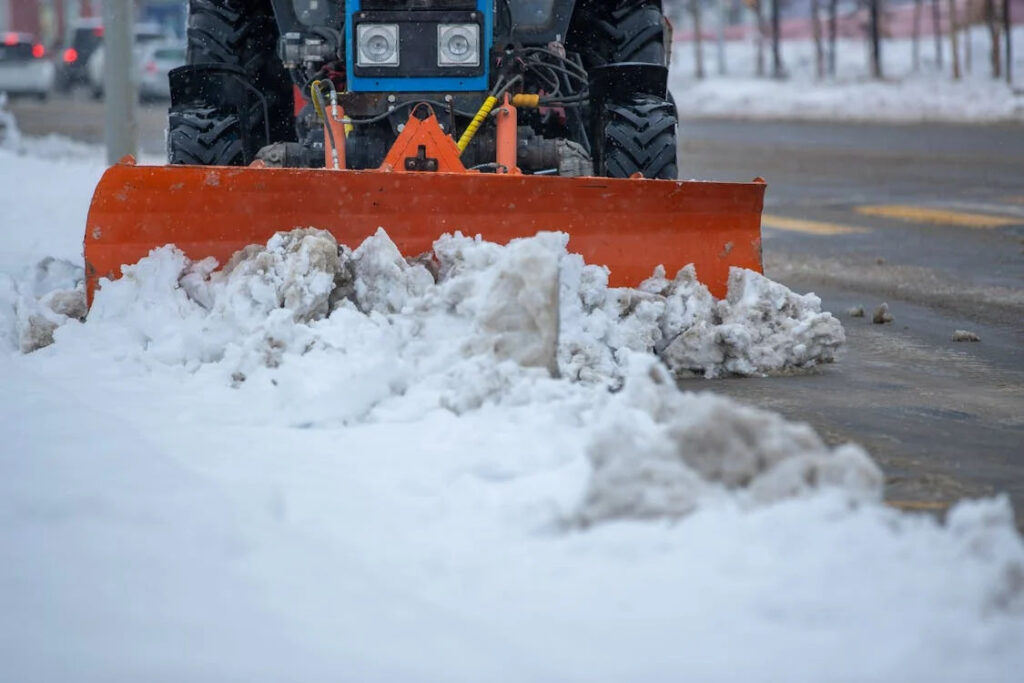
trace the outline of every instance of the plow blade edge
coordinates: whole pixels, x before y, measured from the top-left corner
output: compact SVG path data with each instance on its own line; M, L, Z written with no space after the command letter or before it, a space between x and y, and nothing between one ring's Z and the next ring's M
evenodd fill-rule
M157 247L173 243L194 261L211 256L224 265L234 252L250 244L263 244L278 231L314 227L330 231L339 242L353 248L382 226L406 257L431 251L433 241L444 233L460 232L500 243L546 231L563 231L570 235L569 250L581 254L587 263L608 266L612 286L636 286L661 263L671 278L684 265L694 263L699 277L716 296L724 296L730 265L761 271L760 222L765 183L733 183L452 173L405 173L221 167L137 166L126 161L107 169L96 190L89 212L84 243L87 291L90 303L99 279L120 277L122 265L133 264Z

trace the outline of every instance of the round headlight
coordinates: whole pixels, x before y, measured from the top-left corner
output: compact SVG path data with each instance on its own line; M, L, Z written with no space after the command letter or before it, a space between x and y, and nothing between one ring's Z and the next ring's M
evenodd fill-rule
M385 61L389 55L393 52L394 47L385 35L377 34L371 36L368 40L365 48L369 57L375 61Z
M362 24L357 26L357 66L399 66L399 29L397 24Z
M443 67L448 66L478 66L480 62L480 27L476 24L443 24L438 26L438 65Z
M463 57L469 52L470 46L469 40L463 35L457 34L450 37L447 45L448 49L452 56L459 58Z

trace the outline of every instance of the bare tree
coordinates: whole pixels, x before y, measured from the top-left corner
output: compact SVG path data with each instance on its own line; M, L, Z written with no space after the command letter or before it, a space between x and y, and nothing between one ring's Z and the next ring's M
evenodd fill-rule
M913 69L915 72L919 71L920 65L920 32L923 9L923 0L914 0L914 5L912 31Z
M753 4L752 8L756 14L755 18L757 26L756 43L757 54L756 69L757 76L762 77L765 75L764 43L766 33L763 4L763 0L753 0Z
M1013 81L1013 77L1012 68L1013 64L1012 41L1011 5L1010 0L1003 0L1002 7L1002 14L1005 42L1005 67L1006 82L1012 85Z
M825 72L824 51L822 37L822 29L820 17L820 0L811 0L811 17L813 37L815 45L816 76L819 80L823 78Z
M836 75L837 62L836 55L836 47L838 28L837 29L838 17L838 0L830 0L828 17L829 33L829 48L828 63L830 76L834 78Z
M703 54L702 13L701 0L690 0L689 8L693 21L694 28L695 64L695 76L699 79L704 79L705 73Z
M973 64L973 52L971 36L971 26L972 18L970 1L965 4L963 17L960 25L963 30L964 60L964 70L967 75L972 74Z
M868 0L869 8L869 34L872 77L878 79L883 77L881 54L880 10L881 0ZM955 0L950 0L951 4Z
M935 54L938 67L942 69L944 65L942 39L942 30L941 17L940 0L931 0L931 11L933 35L935 44Z
M996 0L985 0L985 18L990 33L991 51L990 59L993 79L999 79L1001 75L1001 53L1000 40L1002 27L1000 23L997 11Z
M958 27L957 14L955 4L955 0L948 0L949 24L952 52L951 56L953 65L953 76L954 80L961 80L961 73L959 55Z
M781 53L780 37L780 12L781 0L771 0L771 26L772 56L773 60L772 71L773 78L780 79L784 77L784 70Z

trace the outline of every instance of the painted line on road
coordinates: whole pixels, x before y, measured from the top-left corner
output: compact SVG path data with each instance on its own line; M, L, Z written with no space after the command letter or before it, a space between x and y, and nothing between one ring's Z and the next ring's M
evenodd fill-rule
M897 500L889 500L885 501L888 506L903 510L934 511L944 511L950 507L951 503L935 501Z
M806 234L822 235L861 234L871 232L870 228L846 225L835 223L793 218L769 214L762 214L762 227L792 232L798 232Z
M996 215L981 213L949 210L908 205L866 205L854 207L856 211L861 214L909 222L956 226L974 229L988 229L1021 224L1024 220L1020 217Z

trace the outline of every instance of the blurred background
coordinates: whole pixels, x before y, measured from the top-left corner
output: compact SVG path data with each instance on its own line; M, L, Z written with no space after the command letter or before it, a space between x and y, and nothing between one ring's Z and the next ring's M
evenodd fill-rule
M1024 120L1024 93L1019 85L1024 71L1024 0L663 0L674 31L673 89L682 118L841 120L868 122L1000 122ZM103 42L102 0L0 0L0 92L7 92L23 133L33 135L60 133L85 142L102 142ZM135 0L134 63L132 70L142 105L138 118L141 151L161 152L168 70L183 63L187 0Z

